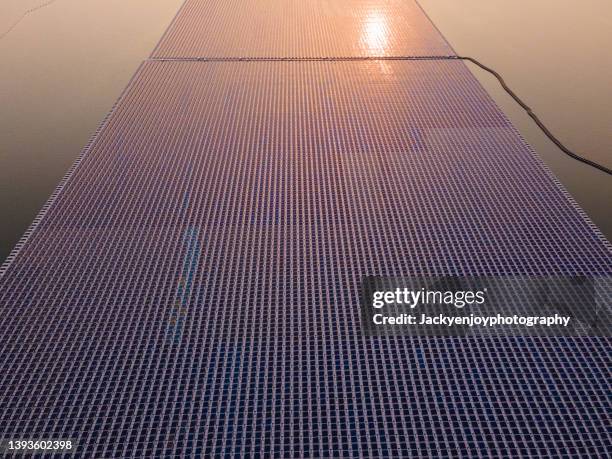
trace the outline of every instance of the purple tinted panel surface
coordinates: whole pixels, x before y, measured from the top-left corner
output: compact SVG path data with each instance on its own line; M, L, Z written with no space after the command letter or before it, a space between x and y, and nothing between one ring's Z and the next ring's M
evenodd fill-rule
M450 338L364 337L359 328L358 285L364 275L465 274L611 274L611 249L539 161L461 62L146 62L0 280L0 387L0 437L74 438L88 457L221 455L299 457L487 455L487 451L514 456L595 456L609 449L610 344L606 338Z
M157 58L234 57L336 57L454 55L453 51L414 0L228 0L221 2L213 0L187 0L153 54Z

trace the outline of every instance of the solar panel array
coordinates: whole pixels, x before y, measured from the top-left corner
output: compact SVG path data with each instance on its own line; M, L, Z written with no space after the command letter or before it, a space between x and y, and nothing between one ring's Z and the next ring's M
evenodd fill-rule
M329 58L368 56L409 55L417 56L430 55L453 55L454 52L413 0L312 0L308 1L292 0L229 0L222 2L211 0L187 0L153 54L157 58L232 57L266 58L275 57L325 57Z
M158 47L155 56L176 56L176 61L149 60L143 64L116 105L9 260L0 279L0 438L73 438L84 457L294 457L507 456L604 457L610 453L610 349L607 337L365 337L359 327L359 283L365 275L612 274L612 250L460 61L196 62L179 59L209 53L245 51L242 57L288 52L305 42L303 54L355 50L334 33L317 35L315 16L291 16L292 7L335 18L343 10L345 23L358 20L362 4L388 11L406 11L407 28L420 34L415 53L445 48L443 39L412 2L384 1L346 2L346 9L327 10L333 2L291 2L268 10L267 3L187 1ZM266 15L298 21L303 41L280 40L278 47L252 40L250 28L235 27L249 15L255 24L268 24ZM235 35L232 39L214 33L222 24Z

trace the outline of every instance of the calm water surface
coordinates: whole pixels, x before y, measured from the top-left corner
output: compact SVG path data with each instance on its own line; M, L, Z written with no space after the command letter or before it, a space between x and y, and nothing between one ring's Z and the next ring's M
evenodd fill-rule
M183 0L87 0L0 0L0 207L0 260L4 259L30 223L128 82L142 60L148 56L179 7ZM528 3L505 0L422 0L421 4L442 32L459 53L472 56L499 70L510 84L568 146L595 160L612 166L612 58L612 3L608 0L586 0L581 3L555 0L534 0ZM548 141L491 77L474 68L475 74L529 142L544 159L564 185L608 238L612 238L612 178L566 157Z
M420 0L421 5L458 53L474 57L499 71L512 89L529 104L554 134L571 149L612 169L612 57L612 0L586 0L578 3L567 0L534 0L527 2L512 0ZM612 177L568 157L546 138L533 122L501 88L495 79L476 67L471 65L472 71L525 138L545 161L564 186L609 240L612 240Z

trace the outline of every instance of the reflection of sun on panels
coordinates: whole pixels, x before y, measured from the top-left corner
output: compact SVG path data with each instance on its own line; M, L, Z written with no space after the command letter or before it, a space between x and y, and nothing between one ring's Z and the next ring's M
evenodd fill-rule
M87 457L421 457L454 450L473 458L501 448L511 457L568 451L575 456L594 457L607 438L605 401L609 391L601 379L610 346L599 338L511 337L460 339L363 336L360 325L359 289L364 276L467 275L611 275L611 249L550 175L462 62L449 60L267 61L198 62L168 59L146 61L76 166L45 208L0 277L0 314L8 325L0 331L0 417L0 438L32 436L79 439L79 453ZM408 0L222 1L188 0L155 52L156 57L320 57L449 54L449 48L414 2Z
M364 22L364 30L362 36L362 42L364 46L372 55L377 56L385 55L387 49L389 37L389 30L387 24L387 19L385 15L374 11Z
M213 0L187 0L177 17L154 53L153 57L340 57L408 55L449 55L454 54L443 38L413 0L323 0L313 1L291 0L231 0L220 2Z

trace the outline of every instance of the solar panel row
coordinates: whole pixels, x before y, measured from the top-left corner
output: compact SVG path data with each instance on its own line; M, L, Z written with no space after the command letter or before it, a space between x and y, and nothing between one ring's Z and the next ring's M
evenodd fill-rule
M468 274L576 274L609 276L612 270L610 246L527 145L461 62L436 61L288 62L171 62L151 60L145 62L0 278L0 388L0 438L73 438L85 457L201 456L328 457L470 456L604 456L609 452L610 358L608 338L532 337L365 337L359 328L359 283L365 275ZM393 24L380 29L389 35L389 54L452 53L414 2L385 1L299 2L211 2L188 0L155 51L157 57L368 55L354 34L368 34L367 8L376 9Z

